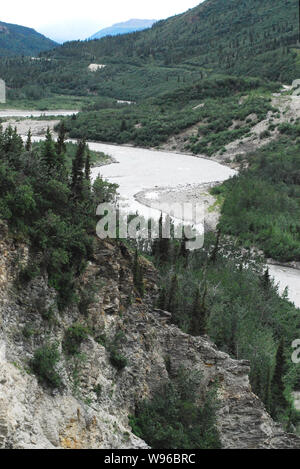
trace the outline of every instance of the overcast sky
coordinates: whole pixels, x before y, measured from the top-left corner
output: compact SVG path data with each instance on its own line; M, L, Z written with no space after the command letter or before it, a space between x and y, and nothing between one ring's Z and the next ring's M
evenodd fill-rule
M110 0L106 1L100 0L51 0L48 2L41 0L15 0L3 2L1 7L0 20L5 22L18 24L31 27L44 34L54 40L61 41L75 39L85 39L104 27L134 18L145 19L162 19L185 11L199 4L202 0Z

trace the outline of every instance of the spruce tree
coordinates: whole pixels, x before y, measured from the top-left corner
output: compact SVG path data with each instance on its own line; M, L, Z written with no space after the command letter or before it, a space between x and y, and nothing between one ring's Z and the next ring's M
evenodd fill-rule
M14 129L9 125L7 129L5 131L3 137L3 148L7 153L12 152L10 153L20 154L22 151L24 147L22 138L18 135L16 127Z
M271 279L269 271L269 268L267 268L262 277L262 284L263 288L267 291L270 289L271 285Z
M179 289L179 285L177 273L172 276L169 292L168 299L167 310L175 315L178 311L179 307L178 295Z
M85 165L85 179L88 181L90 181L91 175L91 169L90 158L90 154L89 149L86 154Z
M125 120L123 119L121 123L120 130L120 132L123 132L127 130L127 125Z
M166 289L164 285L160 290L160 291L157 303L157 307L162 310L164 310L166 307L166 299L167 295L166 294Z
M133 265L133 278L134 284L137 290L141 297L145 296L144 295L144 287L143 270L141 264L140 266L138 250L136 248L135 253Z
M200 335L198 331L199 331L199 314L201 310L201 295L200 286L198 286L198 287L195 294L191 312L191 319L190 324L189 333L196 336Z
M45 141L43 145L42 155L42 159L43 159L48 169L52 169L56 167L57 161L57 155L54 142L52 138L52 136L49 127L47 129Z
M25 149L28 153L29 152L32 150L32 137L31 130L30 128L27 135L27 139L25 145Z
M59 126L58 133L58 137L56 145L56 151L58 155L60 155L66 153L66 146L65 142L66 134L66 130L65 126L63 122L61 122Z
M188 264L189 252L190 251L186 248L186 244L188 241L188 237L187 239L185 232L184 234L184 230L182 230L183 232L182 231L183 236L181 240L179 252L179 256L184 259L186 260L186 265Z
M283 379L284 377L284 369L285 365L284 354L284 342L282 338L277 349L276 359L276 363L274 372L271 384L271 414L274 418L278 418L280 412L286 408L287 402L284 393L285 388Z
M78 143L78 147L72 166L72 177L71 188L73 196L77 199L81 199L83 192L83 181L84 177L83 172L85 164L85 158L86 145L85 140L80 140Z
M215 245L213 249L212 253L210 257L210 263L211 261L214 265L216 263L218 252L219 252L221 232L220 229L219 229L217 233Z
M208 312L206 306L206 302L207 286L205 280L203 292L202 293L200 285L196 290L192 307L190 329L190 334L197 336L203 336L207 334L207 330Z
M152 248L153 254L159 262L168 262L170 259L170 239L162 236L164 236L164 230L169 222L171 223L169 219L167 219L165 225L164 225L163 221L163 217L162 212L159 220L158 233L158 239L155 240Z

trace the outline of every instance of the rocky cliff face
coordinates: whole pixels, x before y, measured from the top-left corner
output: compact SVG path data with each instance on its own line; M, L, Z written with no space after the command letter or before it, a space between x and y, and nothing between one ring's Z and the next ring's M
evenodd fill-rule
M131 271L131 257L126 248L107 242L98 242L94 260L89 265L79 284L83 286L93 285L93 301L87 303L84 309L74 306L61 314L55 310L55 292L48 287L46 276L41 276L22 286L17 281L19 271L28 261L28 249L26 245L12 239L4 225L0 225L0 448L147 448L146 443L133 435L128 424L128 415L133 413L137 402L152 395L163 380L173 379L181 367L201 371L202 379L199 388L199 397L216 379L220 384L219 390L220 406L218 417L221 440L224 448L300 448L300 441L296 436L284 433L279 425L275 424L266 412L262 403L251 391L248 378L249 366L247 362L234 360L220 351L206 338L197 338L189 336L170 323L169 315L153 309L151 304L157 290L155 269L145 261L146 283L146 295L143 301L135 296ZM76 322L89 326L90 335L81 345L80 356L69 357L62 353L59 366L65 389L52 391L44 387L31 372L28 364L36 349L47 342L56 341L61 349L67 328ZM112 366L107 345L114 340L117 332L122 338L119 344L120 352L126 357L128 365L121 371Z

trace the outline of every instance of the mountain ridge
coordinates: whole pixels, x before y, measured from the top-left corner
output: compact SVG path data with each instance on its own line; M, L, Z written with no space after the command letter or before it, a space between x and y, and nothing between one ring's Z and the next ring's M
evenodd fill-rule
M200 80L217 76L243 76L258 77L271 81L290 83L300 75L300 51L298 45L298 0L279 0L274 4L273 0L248 0L207 0L184 13L157 22L149 29L119 36L109 36L97 40L69 42L41 54L42 61L27 61L16 59L0 62L0 74L6 81L11 90L10 95L17 97L27 93L25 76L30 76L30 81L38 90L37 96L48 97L58 94L65 95L89 96L93 99L97 96L133 101L137 101L162 94L184 86L192 86ZM104 68L96 74L89 73L89 64L106 64Z
M291 48L295 47L299 38L298 23L298 0L278 0L275 5L272 0L251 0L247 2L238 0L208 0L183 13L155 23L152 28L123 36L105 37L100 41L70 42L51 52L50 56L67 58L76 53L78 56L96 58L102 63L108 62L135 63L141 65L154 63L165 66L186 65L228 74L259 76L274 80L292 80L295 76L294 68L298 60Z
M158 20L138 19L131 19L125 22L116 23L109 27L102 29L87 39L91 40L96 39L100 39L106 36L113 36L121 34L127 34L133 32L140 31L151 27Z
M15 24L7 23L0 21L0 57L23 55L29 56L33 56L37 55L41 52L48 50L56 46L58 44L32 28L31 28Z

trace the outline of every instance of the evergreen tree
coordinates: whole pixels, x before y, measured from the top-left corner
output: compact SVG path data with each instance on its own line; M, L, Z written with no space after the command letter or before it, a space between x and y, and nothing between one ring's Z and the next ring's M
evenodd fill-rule
M120 132L123 132L127 130L127 125L125 120L123 119L121 123Z
M22 138L17 134L17 131L16 126L14 129L9 125L5 131L2 138L3 151L13 154L17 155L21 153L22 152L24 147Z
M186 260L186 265L188 264L189 252L190 251L186 248L186 244L188 240L188 239L185 234L183 229L183 236L180 245L179 256Z
M284 377L284 369L285 365L284 352L284 342L282 338L278 347L276 358L276 363L274 372L271 384L271 414L273 418L278 418L279 413L286 408L287 402L284 393L285 388L283 379Z
M166 294L166 289L164 285L160 290L160 291L157 303L157 307L162 310L164 310L166 307L166 299L167 295Z
M59 126L58 133L58 137L56 145L56 151L58 155L60 155L66 153L66 146L65 142L66 136L66 130L65 126L63 122L61 122Z
M215 246L214 247L212 253L210 257L210 263L211 261L214 265L216 263L217 257L219 250L220 244L221 230L219 229L217 233Z
M29 152L32 150L32 141L31 136L32 138L31 130L30 128L27 135L27 139L25 145L25 149L28 153Z
M172 276L169 292L168 299L167 310L175 315L178 311L179 307L178 295L179 289L179 285L177 273Z
M90 158L90 154L89 149L86 154L85 165L85 179L88 181L90 181L91 175L91 169Z
M133 267L133 278L134 284L138 291L138 292L142 298L144 295L144 287L143 270L141 264L140 266L138 251L136 248L135 253Z
M190 333L195 336L202 336L207 334L207 326L208 314L206 306L207 285L205 280L203 294L199 285L196 291L192 308L190 329Z
M164 233L164 232L168 226L169 223L171 227L171 223L170 218L167 218L164 226L163 217L162 212L159 220L158 239L155 240L152 248L153 254L159 262L168 262L170 259L170 238L164 237L168 234Z
M83 172L85 164L84 155L85 157L86 145L85 140L80 140L78 143L78 147L72 166L72 177L71 188L73 196L77 199L81 199L83 191L83 182L84 176Z
M262 283L263 287L267 292L270 288L272 283L269 271L269 268L267 268L262 277Z
M42 154L42 158L49 170L55 168L57 161L57 155L54 142L52 138L52 136L49 127L47 129L45 141L43 145Z

